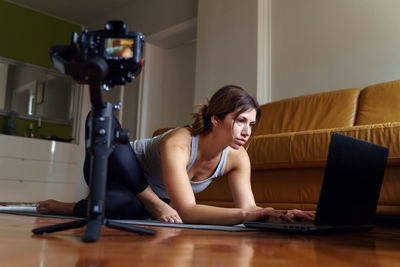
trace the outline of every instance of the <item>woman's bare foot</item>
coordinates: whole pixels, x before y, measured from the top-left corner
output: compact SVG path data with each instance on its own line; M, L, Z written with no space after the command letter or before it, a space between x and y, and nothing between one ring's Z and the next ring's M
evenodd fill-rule
M146 209L149 213L152 219L164 222L178 223L182 223L182 221L176 210L169 205L163 201L153 192L149 186L146 189L137 195L139 197Z
M150 216L152 219L164 222L178 223L182 223L182 221L176 210L174 209L166 203L160 200L160 202L158 203L153 203L147 204L143 202L144 205L150 214Z
M38 213L45 214L66 215L73 215L73 211L75 204L76 203L69 203L57 201L58 200L48 199L50 200L40 201L36 203L36 209Z

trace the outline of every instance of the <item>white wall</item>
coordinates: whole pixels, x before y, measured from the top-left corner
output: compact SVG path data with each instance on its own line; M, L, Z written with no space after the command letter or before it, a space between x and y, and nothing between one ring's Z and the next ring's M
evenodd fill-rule
M184 126L191 123L191 114L193 110L194 79L195 69L195 58L196 44L193 42L167 49L156 46L149 43L146 44L145 61L145 67L142 78L143 82L142 89L139 95L139 109L138 138L146 138L151 137L154 130L164 127Z
M164 67L165 71L164 78L164 89L160 98L163 99L162 103L162 111L160 115L160 122L159 126L163 127L178 126L183 126L191 123L193 107L195 72L195 63L196 43L192 42L171 49L167 49L165 54Z
M216 90L225 85L230 84L234 84L244 87L252 96L257 96L257 31L258 27L257 10L257 0L244 1L240 0L200 0L198 10L197 46L196 65L195 92L194 102L197 104L206 102Z
M139 93L139 98L138 123L137 134L138 138L144 138L151 137L151 131L156 127L161 127L156 125L155 120L161 112L161 107L160 103L162 100L160 96L162 88L163 80L162 80L164 69L163 70L164 60L164 56L163 49L149 43L145 43L145 67L142 71L141 78L142 88Z
M272 101L295 96L346 88L359 87L400 78L400 18L399 14L400 6L400 0L300 0L272 0Z

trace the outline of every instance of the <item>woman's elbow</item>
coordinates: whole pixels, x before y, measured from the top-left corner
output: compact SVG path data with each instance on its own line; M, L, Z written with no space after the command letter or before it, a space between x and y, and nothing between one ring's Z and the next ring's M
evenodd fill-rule
M178 209L177 210L177 211L183 223L195 223L195 216L194 207L183 207Z

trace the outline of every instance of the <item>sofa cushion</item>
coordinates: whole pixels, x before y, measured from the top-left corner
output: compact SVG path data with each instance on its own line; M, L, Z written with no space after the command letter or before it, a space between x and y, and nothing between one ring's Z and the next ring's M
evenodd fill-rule
M247 149L251 162L252 170L274 169L281 168L296 168L321 167L325 165L332 133L337 132L391 148L389 154L389 164L395 164L399 165L400 161L400 122L396 123L390 123L339 128L325 129L292 133L275 134L254 136L248 145Z
M297 97L261 105L262 117L255 134L256 135L291 132L338 127L346 127L353 126L355 119L359 93L362 89L355 88Z
M165 132L171 129L177 128L175 127L165 127L167 128L162 128L156 129L153 133L152 137L154 137L160 135Z
M363 125L379 123L390 122L400 122L400 80L382 83L369 86L365 88L361 91L359 101L359 105L356 122L356 125Z

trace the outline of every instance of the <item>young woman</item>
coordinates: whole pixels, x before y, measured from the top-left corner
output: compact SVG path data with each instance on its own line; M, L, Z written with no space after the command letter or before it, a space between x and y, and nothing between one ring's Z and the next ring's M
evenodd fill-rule
M166 222L232 225L247 221L253 221L271 218L279 218L289 221L294 218L313 220L315 212L295 210L286 211L257 207L251 188L250 177L250 160L243 146L249 139L261 115L258 103L244 90L237 86L229 85L217 90L207 105L201 105L198 113L194 113L194 123L189 127L176 128L151 139L136 140L132 145L117 145L109 158L106 199L106 217L117 219L143 219L147 217ZM197 204L195 194L204 190L216 177L226 174L236 208L226 208ZM37 202L37 210L40 213L66 214L86 217L87 198L76 203L64 203L53 200ZM89 156L86 157L84 171L85 180L88 181L88 168Z

